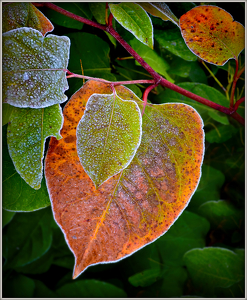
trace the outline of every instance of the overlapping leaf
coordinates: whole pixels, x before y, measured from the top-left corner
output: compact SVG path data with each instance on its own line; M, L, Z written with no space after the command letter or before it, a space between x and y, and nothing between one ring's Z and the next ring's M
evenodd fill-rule
M129 3L124 2L117 4L109 4L109 7L115 19L125 28L130 32L139 40L143 43L153 49L153 28L152 23L147 13L142 7L137 4L128 2Z
M137 104L133 101L126 101L114 94L109 95L93 94L88 100L85 112L77 128L77 152L84 169L93 181L96 188L109 178L118 173L127 167L133 158L141 142L141 131L142 119L140 110Z
M40 32L34 29L24 27L9 31L3 34L3 102L19 107L25 107L40 108L49 106L58 103L64 102L67 98L64 93L68 88L66 76L66 70L68 61L70 41L67 37L50 35L44 38Z
M182 35L187 45L191 51L202 59L210 63L217 65L224 65L229 59L233 58L237 59L240 53L244 49L245 31L243 25L236 21L234 21L232 16L227 12L219 7L208 5L203 5L194 8L189 11L180 18L180 23L179 23Z
M195 110L186 105L180 104L153 105L147 106L143 119L143 132L141 145L131 163L125 170L108 180L96 190L93 183L85 172L80 163L75 144L76 136L76 127L83 114L87 100L94 93L111 94L110 86L102 83L89 81L71 99L64 109L64 126L61 132L63 139L58 141L52 137L46 158L45 169L47 184L53 208L54 216L64 233L67 241L76 258L73 277L75 278L90 265L105 262L117 261L131 254L147 244L153 241L166 232L186 206L198 183L200 176L200 171L204 149L204 134L202 128L202 120ZM121 98L135 100L142 110L143 104L134 94L124 87L117 87L117 93Z
M10 3L3 5L2 10L2 33L18 28L23 27L30 27L38 30L44 35L49 32L51 32L54 28L52 24L35 6L30 3L26 2L22 3Z
M32 188L37 189L41 188L41 184L43 169L44 144L47 137L54 136L58 139L62 138L59 133L62 126L63 118L60 106L58 104L49 107L37 109L30 108L28 109L15 107L12 112L10 117L10 121L8 125L7 137L9 152L16 170L21 176Z
M172 12L167 4L163 2L149 2L151 3L145 2L139 2L141 3L137 3L141 6L148 12L154 16L158 17L164 20L165 21L169 20L173 22L174 24L178 26L179 22L179 21L177 18Z

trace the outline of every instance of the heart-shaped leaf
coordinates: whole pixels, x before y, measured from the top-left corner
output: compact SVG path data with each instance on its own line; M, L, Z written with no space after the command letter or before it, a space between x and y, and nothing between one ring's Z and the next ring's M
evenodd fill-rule
M16 170L21 176L32 188L37 189L41 188L41 184L43 169L44 144L47 137L54 136L58 139L61 138L59 132L62 126L63 121L62 112L59 104L45 108L38 109L26 108L20 108L14 107L10 117L10 121L8 125L7 137L9 153L15 166Z
M143 116L143 129L142 142L129 166L121 172L105 182L96 190L91 180L82 167L76 149L76 126L83 115L88 98L94 93L111 94L110 86L99 82L88 81L78 92L74 94L64 109L64 124L61 134L64 138L58 141L52 137L46 157L45 168L46 180L55 218L65 234L66 240L76 259L73 277L75 278L90 265L106 262L114 262L130 255L144 246L152 242L165 233L178 217L187 205L199 182L204 151L204 133L202 127L202 120L192 107L182 104L148 105ZM135 100L142 111L143 103L131 91L124 87L120 86L115 88L119 97Z
M226 11L216 6L206 5L198 6L185 13L180 19L180 27L182 35L187 45L192 52L207 62L217 65L223 65L231 58L237 59L240 53L244 49L245 43L245 30L242 24L233 20L233 17Z
M67 98L64 93L68 88L66 76L66 70L68 62L70 41L67 37L50 35L44 38L40 32L34 29L24 27L9 31L3 34L3 101L17 107L24 107L41 108L64 102Z
M93 181L97 189L104 181L118 173L128 166L135 154L141 142L141 131L142 119L140 110L137 104L133 101L124 100L114 94L109 95L93 94L89 99L87 103L85 112L77 128L77 152L84 169Z
M142 7L137 4L128 2L129 3L124 2L117 4L109 4L110 11L114 17L121 25L135 36L139 40L146 45L153 49L153 27L150 18L146 12Z
M18 28L23 27L30 27L38 30L44 35L49 32L51 32L54 28L52 24L35 6L28 2L24 3L10 3L3 5L2 10L3 8L2 15L2 33Z

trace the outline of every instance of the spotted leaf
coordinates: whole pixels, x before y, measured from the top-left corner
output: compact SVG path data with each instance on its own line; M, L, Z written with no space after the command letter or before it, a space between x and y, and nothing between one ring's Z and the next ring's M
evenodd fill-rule
M180 28L185 42L191 51L205 61L213 64L222 66L231 58L237 59L240 53L244 49L245 43L245 30L242 24L233 20L233 17L227 12L219 7L208 5L201 6L197 6L189 11L180 18Z
M81 164L76 149L76 126L83 115L88 98L94 93L111 94L111 86L98 82L88 81L78 92L74 94L64 109L64 124L61 134L64 138L58 141L54 138L51 139L45 162L45 170L46 180L55 219L61 228L68 244L75 256L74 279L89 266L101 263L118 261L130 255L155 240L166 232L186 207L198 184L201 173L201 167L204 151L204 136L202 120L195 110L188 105L178 104L148 105L143 116L143 132L141 144L129 166L119 173L106 181L97 190ZM128 89L120 85L116 90L119 97L134 100L142 111L143 103Z

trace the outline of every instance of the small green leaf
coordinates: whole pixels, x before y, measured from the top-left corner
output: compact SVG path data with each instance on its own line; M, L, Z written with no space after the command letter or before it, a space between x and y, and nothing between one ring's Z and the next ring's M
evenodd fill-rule
M151 2L150 5L154 7L157 11L156 10L154 16L161 17L164 21L164 16L167 16L165 17L176 25L179 26L179 22L178 18L174 15L167 4L163 2ZM150 13L152 14L151 11Z
M153 28L152 23L150 18L146 12L142 7L135 3L125 2L117 4L109 4L109 7L115 19L126 29L130 32L140 41L144 44L153 49Z
M144 45L137 40L135 39L130 41L130 45L154 70L162 75L168 80L174 84L174 80L170 78L166 71L170 68L170 67L166 60L157 54L157 52Z
M211 223L212 228L221 228L225 230L238 229L240 228L241 224L244 220L244 212L238 209L237 209L231 204L226 201L220 200L216 201L209 201L201 205L198 210L198 214L208 219L207 220Z
M158 280L159 279L160 279L163 274L163 273L160 268L156 269L148 269L134 275L128 278L128 280L132 285L136 287L140 286L142 287L146 287L152 284Z
M11 158L9 154L7 143L7 126L3 126L3 131L2 154L3 159L2 164L2 190L2 205L4 209L12 211L25 211L25 212L37 210L45 207L50 206L50 202L44 178L41 183L41 187L39 190L35 190L28 185L20 176L16 171Z
M109 283L101 281L90 279L92 280L79 280L72 283L69 283L56 290L56 293L60 296L58 297L67 298L123 298L127 297L125 291Z
M2 125L4 125L8 123L10 118L10 116L14 107L13 106L6 103L3 103L2 106Z
M155 40L158 42L161 49L167 50L173 54L180 57L185 60L190 61L196 61L197 59L196 55L195 55L189 50L184 41L179 30L176 27L175 29L163 30L156 30L155 33Z
M228 140L238 132L237 128L233 127L235 126L230 125L224 126L226 125L222 125L215 128L213 129L208 132L207 132L205 137L208 142L213 143L222 143Z
M5 242L6 252L2 255L8 260L4 266L4 270L5 269L24 266L36 260L46 253L50 247L52 242L52 237L51 224L52 216L50 208L47 208L33 212L29 214L25 213L17 213L11 222L6 229L8 229L4 232L4 236L8 236Z
M241 255L235 253L235 252L223 248L219 248L207 247L209 248L197 249L193 249L187 252L184 256L184 262L187 268L194 285L196 289L205 295L213 295L214 288L217 287L227 288L240 281L244 278L244 262L242 259Z
M94 17L98 23L105 25L105 15L106 3L104 2L89 2L89 7Z
M218 111L209 111L208 114L211 118L220 123L224 125L229 125L229 123L228 116Z
M28 184L35 189L39 189L41 186L43 167L42 162L44 154L44 144L47 137L54 136L59 140L61 137L59 132L62 126L63 120L61 108L58 104L48 107L39 109L27 108L14 108L11 115L7 133L7 138L10 155L17 171Z
M110 95L93 94L88 101L85 112L77 128L77 149L80 160L85 170L92 180L97 188L106 180L126 168L132 160L141 142L141 129L142 121L140 109L134 101L128 100L124 100L114 94Z
M19 107L25 107L40 108L49 106L58 103L63 103L67 98L64 93L68 88L66 76L66 71L68 62L70 41L67 37L50 35L44 38L40 32L34 29L25 27L9 31L3 34L3 102Z

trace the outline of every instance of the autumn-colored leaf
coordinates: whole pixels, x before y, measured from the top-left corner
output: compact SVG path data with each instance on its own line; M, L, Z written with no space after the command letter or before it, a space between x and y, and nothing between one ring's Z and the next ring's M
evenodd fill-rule
M185 13L180 19L180 27L184 40L191 51L205 61L217 65L223 65L231 58L237 59L240 53L244 49L245 43L245 30L242 24L233 20L233 17L226 11L216 6L206 5L198 6Z
M56 36L51 34L45 37L36 29L24 27L11 30L3 34L3 102L10 104L17 107L25 107L40 108L63 102L67 100L67 96L63 93L68 89L68 85L66 77L66 69L68 64L70 41L68 37L62 36Z
M22 27L30 27L39 31L44 35L49 32L50 32L55 28L52 24L35 6L28 2L24 3L10 3L3 5L2 10L3 8L2 15L2 31L3 33L11 30Z
M130 165L121 172L105 182L96 190L93 183L82 167L76 149L76 128L84 112L87 100L93 93L112 94L110 86L99 82L89 81L79 91L74 94L64 109L64 125L61 131L62 139L58 141L54 138L51 139L45 162L45 172L48 189L55 219L65 234L66 240L76 259L73 278L79 276L88 266L105 262L115 262L130 255L139 249L153 241L165 233L178 217L187 205L199 182L204 151L204 136L202 120L192 107L182 104L147 105L143 118L143 130L142 141ZM128 89L119 85L116 90L119 97L126 99L135 100L142 111L143 103Z
M118 173L128 166L135 154L141 142L141 129L142 121L141 112L137 104L133 101L126 101L114 94L109 95L93 94L88 100L85 112L77 128L77 149L79 157L83 167L94 183L96 188L109 178Z

